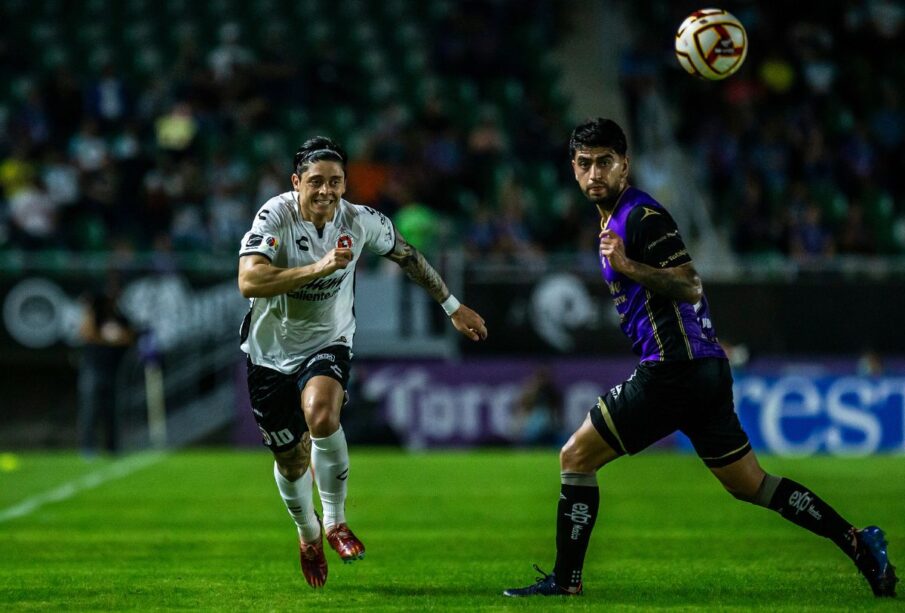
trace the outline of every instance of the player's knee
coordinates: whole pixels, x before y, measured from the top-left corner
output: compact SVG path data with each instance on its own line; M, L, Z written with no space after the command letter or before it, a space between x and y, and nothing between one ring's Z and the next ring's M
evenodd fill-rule
M588 473L595 472L598 467L594 465L592 458L590 453L572 439L571 439L560 449L560 467L564 471L583 473Z
M321 401L312 401L305 406L305 417L310 431L313 436L320 437L328 436L337 430L339 426L339 417L338 412L332 411L333 407L329 403Z

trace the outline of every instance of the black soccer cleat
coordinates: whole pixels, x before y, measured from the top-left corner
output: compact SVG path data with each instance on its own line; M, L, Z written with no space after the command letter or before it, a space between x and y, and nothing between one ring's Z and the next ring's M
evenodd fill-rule
M854 561L859 570L864 575L876 597L896 597L895 587L898 579L895 573L895 567L889 562L887 550L888 544L883 531L878 526L870 526L860 530L855 531L856 539L856 547Z
M555 575L546 573L539 568L535 563L533 567L542 576L537 578L534 584L523 588L511 588L503 591L503 595L510 597L537 596L581 596L583 591L581 585L574 592L560 586L556 582Z

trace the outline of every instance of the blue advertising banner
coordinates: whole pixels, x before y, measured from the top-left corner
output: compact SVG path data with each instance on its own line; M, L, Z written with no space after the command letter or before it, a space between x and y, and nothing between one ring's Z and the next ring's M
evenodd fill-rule
M742 375L736 377L734 390L737 413L755 449L783 455L811 455L817 453L827 453L835 455L864 455L880 452L905 452L905 377L786 375L782 376ZM690 448L690 443L683 437L679 437L679 447Z

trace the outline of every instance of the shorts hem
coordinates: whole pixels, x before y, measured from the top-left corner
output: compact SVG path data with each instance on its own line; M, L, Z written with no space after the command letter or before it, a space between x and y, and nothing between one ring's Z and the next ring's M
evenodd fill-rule
M706 457L700 456L705 465L711 468L722 468L731 464L739 460L752 450L750 441L746 441L746 443L741 447L720 456L714 457Z
M593 425L600 435L610 446L615 451L620 455L624 455L628 452L621 439L616 431L607 407L602 397L599 397L597 406L591 409L589 414Z

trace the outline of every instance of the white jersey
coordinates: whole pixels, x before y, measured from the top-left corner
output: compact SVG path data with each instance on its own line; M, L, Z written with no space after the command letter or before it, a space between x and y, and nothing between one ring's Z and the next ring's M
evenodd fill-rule
M356 264L364 248L380 255L388 254L395 247L395 230L391 221L383 214L369 207L352 204L342 199L338 203L334 217L319 232L313 223L301 219L296 192L286 192L267 201L257 213L250 231L242 239L240 255L260 254L282 269L314 264L335 247L352 248L352 260L345 269L338 269L328 276L314 280L287 294L264 298L253 298L248 316L243 324L241 349L248 354L252 363L290 374L297 370L314 351L330 345L344 345L351 348L355 329L353 306L353 289Z

